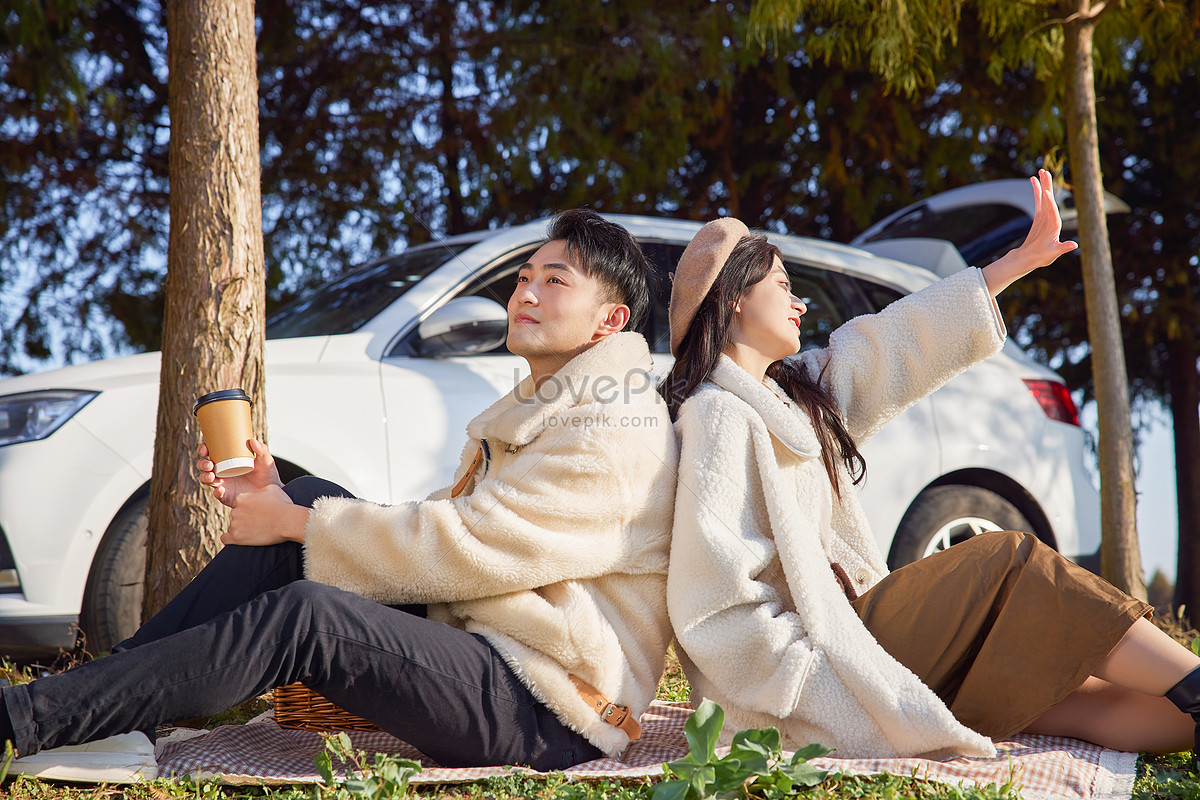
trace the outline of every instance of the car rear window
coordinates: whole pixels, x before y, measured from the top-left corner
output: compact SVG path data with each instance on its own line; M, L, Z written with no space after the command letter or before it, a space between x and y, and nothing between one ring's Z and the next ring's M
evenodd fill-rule
M869 242L909 238L933 238L951 241L969 264L984 266L1002 255L1023 239L1032 223L1030 217L1018 208L1003 204L981 204L935 212L926 205L917 206L865 241Z

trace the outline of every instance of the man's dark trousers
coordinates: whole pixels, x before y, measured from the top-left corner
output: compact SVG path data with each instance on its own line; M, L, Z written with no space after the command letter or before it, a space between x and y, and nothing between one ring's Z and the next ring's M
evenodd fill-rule
M443 766L522 764L541 770L561 769L601 756L600 751L566 726L521 683L499 654L481 636L425 619L422 606L389 607L326 585L303 580L302 546L287 543L262 547L226 546L174 600L108 657L4 691L3 697L15 731L18 754L88 741L161 723L215 714L277 686L300 681L342 707L410 743ZM310 506L316 497L349 494L335 484L315 478L300 478L284 487L295 504Z

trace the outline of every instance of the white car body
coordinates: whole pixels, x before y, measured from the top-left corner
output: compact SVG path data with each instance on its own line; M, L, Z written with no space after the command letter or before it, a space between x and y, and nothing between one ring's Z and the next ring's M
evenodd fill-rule
M436 268L354 332L267 342L267 427L271 449L290 474L310 473L335 481L361 497L385 503L420 498L449 482L464 442L466 422L511 388L527 372L523 360L508 353L424 357L400 354L418 326L490 265L519 263L544 237L545 221L449 240L455 247L474 242ZM0 564L0 635L0 653L25 658L71 644L98 546L128 514L141 509L150 477L158 390L159 354L151 353L0 380L0 408L15 395L54 389L90 390L99 393L46 438L0 446L0 533L10 552L11 565ZM1076 560L1093 555L1099 544L1099 498L1083 470L1084 437L1079 427L1050 419L1021 380L1060 380L1009 344L1002 353L974 367L908 411L862 448L869 467L862 500L884 555L893 552L893 538L916 498L937 483L978 486L1001 495L1024 514L1039 536ZM789 265L802 264L845 289L866 281L898 295L915 291L937 279L931 272L845 246L799 237L773 236ZM645 244L660 244L665 258L675 257L699 226L695 223L638 217L615 217ZM665 372L671 361L657 335L656 369ZM192 412L186 402L177 413Z

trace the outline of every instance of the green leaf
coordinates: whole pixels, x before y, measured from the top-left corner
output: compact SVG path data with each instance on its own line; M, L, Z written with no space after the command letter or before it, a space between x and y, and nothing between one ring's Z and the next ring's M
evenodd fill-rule
M795 764L802 760L807 760L822 757L834 751L833 748L817 743L812 743L801 749L796 751L792 756L791 763Z
M718 791L726 791L742 785L750 778L759 773L756 763L745 764L731 755L720 759L714 767L713 780L714 788Z
M819 769L807 763L792 764L785 771L796 784L807 787L812 787L822 782L829 772Z
M15 752L12 740L6 740L3 759L3 763L0 767L0 782L3 782L7 776L15 756Z
M661 782L655 786L651 800L687 800L691 786L688 781L676 779Z
M680 778L689 779L698 770L704 769L710 766L709 761L703 761L693 754L690 753L681 759L665 764L668 773Z
M764 760L778 759L782 755L780 733L775 727L745 730L736 733L731 744L731 754L736 754L740 757L750 754L761 755Z
M689 745L689 751L700 760L707 762L713 759L724 720L724 713L719 705L706 698L688 719L685 725L685 735Z
M707 766L696 769L690 776L688 782L691 787L696 793L698 797L703 798L709 796L710 792L710 787L715 781L715 773L716 771L714 766Z
M317 771L327 786L333 786L335 781L331 755L328 749L318 753L314 758L314 766Z

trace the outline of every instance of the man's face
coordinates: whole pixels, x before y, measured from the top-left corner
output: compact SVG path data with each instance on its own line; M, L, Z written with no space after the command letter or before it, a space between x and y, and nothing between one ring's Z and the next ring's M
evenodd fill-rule
M615 302L602 302L608 291L598 280L584 273L569 254L564 240L555 240L543 245L519 269L517 285L507 305L509 320L507 344L510 351L527 359L535 372L548 373L556 371L574 357L612 332L612 314L623 305Z

